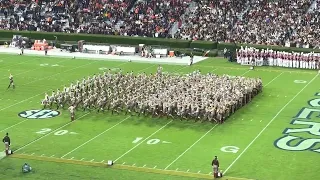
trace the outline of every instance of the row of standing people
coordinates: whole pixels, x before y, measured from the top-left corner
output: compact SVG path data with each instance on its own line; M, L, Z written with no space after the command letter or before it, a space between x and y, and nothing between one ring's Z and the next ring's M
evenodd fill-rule
M237 50L236 54L237 62L240 64L248 64L262 66L262 65L269 66L275 66L292 68L315 69L320 69L320 54L311 52L312 53L292 52L276 51L269 49L258 49L251 47L241 47L241 48Z

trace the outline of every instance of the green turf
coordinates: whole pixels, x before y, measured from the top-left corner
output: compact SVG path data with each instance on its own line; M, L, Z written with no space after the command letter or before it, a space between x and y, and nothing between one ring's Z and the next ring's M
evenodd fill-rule
M231 177L265 180L276 179L282 180L305 179L319 179L317 164L319 153L308 151L287 151L274 147L274 141L283 136L282 132L287 128L292 127L306 128L306 125L289 125L302 107L309 107L308 100L316 98L314 95L318 90L319 79L316 71L266 67L259 67L252 71L245 67L217 58L212 58L191 66L163 65L164 71L183 74L195 70L200 69L202 73L212 72L218 74L228 74L237 76L258 77L262 78L264 86L263 92L255 98L252 102L235 113L222 125L165 119L119 115L112 115L108 112L104 113L93 113L77 112L78 120L73 123L69 123L69 113L63 109L60 116L48 119L26 119L18 117L18 113L22 111L41 108L40 102L46 92L50 93L54 89L60 88L86 76L101 72L100 68L121 68L124 72L128 71L152 73L156 71L157 64L93 60L44 57L24 56L1 54L0 59L0 102L0 133L9 132L12 140L12 149L18 149L17 154L26 154L31 158L21 159L13 157L0 160L1 173L0 179L150 179L193 179L188 177L165 175L165 170L172 170L183 173L195 173L201 175L208 175L212 170L210 164L214 155L219 156L222 171L227 169L225 180ZM128 165L142 169L139 173L134 170L123 170L72 164L68 164L68 159L94 163L110 160L116 160L116 164ZM20 173L20 167L26 160L36 169L34 173L24 175ZM34 157L46 157L63 158L64 163L51 162L34 160ZM9 72L13 74L18 88L7 90ZM225 146L235 146L240 148L237 153L228 153L220 150ZM292 133L299 137L318 139L317 136L304 133ZM158 173L146 173L141 167L155 169ZM315 114L307 121L319 121ZM294 80L304 80L306 83L295 83ZM46 133L36 133L43 129L48 128ZM319 143L312 148L320 148Z

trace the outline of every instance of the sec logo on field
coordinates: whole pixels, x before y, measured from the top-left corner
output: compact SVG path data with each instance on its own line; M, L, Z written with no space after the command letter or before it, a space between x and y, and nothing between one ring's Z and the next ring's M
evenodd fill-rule
M29 110L21 112L18 114L20 117L30 119L46 119L55 117L60 115L60 112L58 111L51 110L45 109L41 109L43 110Z

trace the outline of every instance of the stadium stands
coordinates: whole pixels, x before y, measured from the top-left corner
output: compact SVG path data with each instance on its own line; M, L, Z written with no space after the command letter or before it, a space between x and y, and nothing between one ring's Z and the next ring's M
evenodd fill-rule
M233 26L237 21L238 17L245 8L245 1L219 1L201 0L197 5L193 13L188 14L180 29L175 35L176 38L198 40L223 41L227 40L232 30Z
M244 43L264 44L273 45L285 45L286 41L290 39L290 38L299 28L303 28L303 24L301 20L303 16L307 11L311 4L311 0L289 0L273 1L259 0L255 0L250 3L248 11L244 13L242 18L234 26L234 30L232 36L237 42Z
M251 0L247 1L231 0L110 0L28 0L24 1L18 0L0 0L0 28L10 30L46 31L51 32L82 33L134 36L159 37L164 38L172 37L180 39L217 41L222 42L232 42L287 46L302 47L319 47L319 30L320 0Z

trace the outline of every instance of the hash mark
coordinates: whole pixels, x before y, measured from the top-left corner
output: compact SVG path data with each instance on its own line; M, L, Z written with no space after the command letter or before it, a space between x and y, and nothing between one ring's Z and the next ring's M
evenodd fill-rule
M257 108L259 105L256 105Z
M36 154L34 153L30 154L32 155Z
M49 157L54 157L56 155L53 155Z
M259 121L262 122L262 120Z
M201 171L198 171L199 174Z
M249 120L252 121L254 119Z
M154 169L158 166L154 166L154 168L152 169Z
M189 172L189 168L188 170L185 172Z
M213 173L211 172L207 173L210 175Z
M135 163L131 166L135 166L136 164Z
M126 163L124 162L121 164L124 165Z
M89 162L93 162L95 160L93 159Z
M44 154L40 155L42 156L46 155Z
M82 161L86 158L83 158L79 161Z
M178 171L180 169L178 168L175 170Z
M74 157L71 157L70 160L74 159Z
M142 166L145 167L146 167L146 163L145 165Z
M103 163L105 161L103 160L100 162Z

